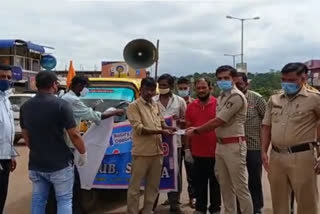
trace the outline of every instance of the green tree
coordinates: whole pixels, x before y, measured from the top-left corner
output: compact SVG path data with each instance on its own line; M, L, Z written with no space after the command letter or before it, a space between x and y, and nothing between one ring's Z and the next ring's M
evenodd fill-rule
M272 72L264 73L258 73L253 76L250 81L250 89L251 89L261 94L265 99L269 99L269 97L277 91L281 89L281 73L278 71L274 72L273 70Z
M281 73L278 71L270 70L270 72L264 73L248 73L248 78L250 81L250 89L255 91L259 93L268 101L269 97L277 91L281 89ZM191 81L192 77L194 81L202 77L204 77L210 80L214 89L213 91L213 95L217 97L219 95L220 91L216 85L216 78L215 73L196 73L193 75L187 75L186 78L187 78ZM192 93L193 96L195 96L195 93Z

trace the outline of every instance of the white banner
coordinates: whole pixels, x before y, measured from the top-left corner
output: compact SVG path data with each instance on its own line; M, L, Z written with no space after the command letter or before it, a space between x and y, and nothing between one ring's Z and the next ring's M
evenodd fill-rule
M83 135L84 142L86 147L88 160L86 165L82 167L78 167L79 175L80 175L81 187L83 189L89 190L92 188L93 182L95 178L100 166L105 154L106 149L109 145L111 135L113 128L113 117L106 119L101 121L99 126L92 124L88 131ZM74 157L77 159L80 153L76 152Z

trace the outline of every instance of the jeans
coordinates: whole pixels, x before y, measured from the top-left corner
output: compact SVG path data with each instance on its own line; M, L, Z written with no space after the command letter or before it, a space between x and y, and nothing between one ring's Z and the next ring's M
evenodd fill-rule
M81 186L79 173L77 167L74 167L74 180L73 193L72 206L73 214L82 214L84 213L81 202L82 202L81 195ZM49 196L46 207L46 214L56 214L57 212L57 202L55 196L55 192L53 186L54 185L51 185L49 193Z
M32 199L31 214L44 214L49 193L50 187L52 185L54 186L57 203L57 214L72 214L72 198L73 194L72 194L74 179L74 169L72 165L63 169L57 171L51 172L42 172L30 170L29 173L29 177L33 184Z
M11 160L0 160L0 214L4 213L3 212L4 207L7 196L9 180L10 169L11 165Z

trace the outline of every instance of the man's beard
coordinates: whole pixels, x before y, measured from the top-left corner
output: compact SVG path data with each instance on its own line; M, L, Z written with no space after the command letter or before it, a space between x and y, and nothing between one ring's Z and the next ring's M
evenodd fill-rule
M210 93L206 94L208 95L202 96L197 95L199 96L196 96L200 99L199 100L203 102L208 100L208 99L210 95Z
M236 85L239 90L244 94L246 93L248 89L247 88L247 87L242 88Z

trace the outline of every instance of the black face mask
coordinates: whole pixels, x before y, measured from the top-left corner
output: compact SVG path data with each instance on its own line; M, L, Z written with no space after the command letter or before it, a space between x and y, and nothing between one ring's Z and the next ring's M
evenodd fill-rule
M207 94L207 95L200 97L201 96L196 96L200 99L199 100L203 102L208 100L208 99L210 95L210 93Z

